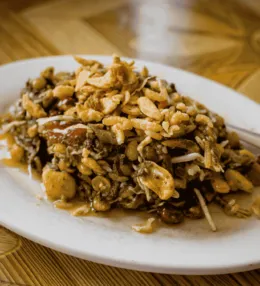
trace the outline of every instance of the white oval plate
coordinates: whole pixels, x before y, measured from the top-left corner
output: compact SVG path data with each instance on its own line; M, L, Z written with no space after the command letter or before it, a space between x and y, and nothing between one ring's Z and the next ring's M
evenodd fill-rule
M86 217L82 218L74 217L65 211L55 209L51 203L37 200L34 194L42 194L39 182L30 180L28 176L14 169L0 167L0 223L15 232L36 242L59 251L81 258L104 264L131 269L164 273L187 274L217 274L254 269L260 267L260 254L259 250L260 232L260 222L254 219L244 220L227 217L217 208L211 208L212 214L218 228L218 232L212 234L205 220L191 221L187 220L181 225L158 229L155 233L148 235L142 235L131 230L131 225L142 220L134 215L128 217L116 218ZM223 116L231 124L260 132L260 109L259 105L230 89L211 81L190 73L164 65L137 60L135 65L139 68L146 65L151 73L174 83L180 92L196 99ZM72 71L78 66L71 56L58 56L27 60L13 63L0 67L0 102L2 110L19 96L19 92L28 78L38 76L41 70L48 66L53 66L58 70ZM111 63L111 57L99 56L85 56L102 61L105 65Z

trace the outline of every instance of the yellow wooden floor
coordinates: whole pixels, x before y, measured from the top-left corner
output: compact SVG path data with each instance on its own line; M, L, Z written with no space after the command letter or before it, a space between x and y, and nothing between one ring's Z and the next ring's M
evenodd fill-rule
M260 79L260 2L253 0L118 0L58 0L54 1L36 0L0 0L0 64L27 58L63 54L116 54L151 60L176 66L205 76L220 82L235 89L260 103L259 85ZM0 227L0 285L144 285L260 285L260 270L230 275L212 276L180 276L153 274L119 269L88 262L59 253L12 234Z

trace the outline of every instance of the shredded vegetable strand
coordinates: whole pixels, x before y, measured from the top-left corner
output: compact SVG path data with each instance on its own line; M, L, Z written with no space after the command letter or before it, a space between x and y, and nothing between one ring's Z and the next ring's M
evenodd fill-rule
M192 153L185 155L172 158L171 161L173 163L178 163L192 161L198 159L203 160L203 156L201 154L197 153Z
M213 220L209 212L208 208L204 199L199 190L195 188L194 191L198 199L202 209L209 224L212 230L212 231L216 231L217 229Z

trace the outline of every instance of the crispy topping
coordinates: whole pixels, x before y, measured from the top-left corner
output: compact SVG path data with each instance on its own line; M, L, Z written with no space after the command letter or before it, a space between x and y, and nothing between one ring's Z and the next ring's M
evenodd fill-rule
M68 173L64 172L55 171L47 167L45 168L44 168L42 176L43 182L48 198L52 200L63 199L61 198L67 199L71 199L75 196L76 192L76 184L74 178L70 175Z
M137 224L132 226L132 229L137 232L144 233L152 233L153 231L153 226L152 226L155 221L155 218L150 218L143 224Z
M53 96L59 98L61 100L68 98L72 96L74 92L74 87L65 85L61 85L56 87L55 87L53 91Z
M32 117L37 118L46 117L47 115L47 114L44 110L39 104L35 103L31 100L27 94L24 94L22 98L22 105L23 107Z
M235 191L236 190L242 190L246 192L250 192L251 193L253 189L253 184L244 176L239 172L235 170L228 169L225 173L225 177L231 189Z
M178 198L179 196L178 192L174 190L174 181L172 175L165 169L161 167L155 163L150 161L146 161L146 162L141 164L140 168L144 168L144 172L143 174L139 176L140 182L146 187L154 192L158 195L160 199L165 200L170 199L168 198L173 197Z
M138 105L142 113L149 117L154 119L160 121L162 117L162 115L154 103L149 99L145 97L140 97L138 100Z

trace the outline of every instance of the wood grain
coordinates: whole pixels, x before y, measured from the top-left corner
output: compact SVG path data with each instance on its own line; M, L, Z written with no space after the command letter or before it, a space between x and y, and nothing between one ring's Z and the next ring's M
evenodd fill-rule
M29 285L121 285L181 285L185 286L192 285L258 285L260 274L260 270L229 275L195 276L162 275L158 274L133 271L115 268L81 260L49 249L41 246L26 239L22 238L22 246L19 251L0 260L0 280L15 283Z
M54 1L34 0L1 0L0 5L0 64L27 58L61 54L83 53L98 54L116 54L152 60L180 67L208 77L236 89L259 103L258 83L260 79L260 2L252 0L217 0L213 1L197 0L150 1L146 0L98 0L94 1L74 0L58 0ZM0 285L144 285L259 285L260 277L260 270L228 275L196 276L165 275L133 271L115 268L81 260L52 250L15 235L0 227L0 255Z

